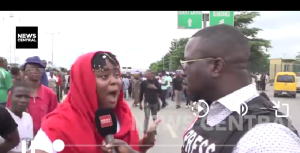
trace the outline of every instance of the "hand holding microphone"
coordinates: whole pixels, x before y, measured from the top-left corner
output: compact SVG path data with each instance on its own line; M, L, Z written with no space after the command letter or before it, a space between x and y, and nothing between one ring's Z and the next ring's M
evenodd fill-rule
M112 110L113 109L99 109L96 111L95 120L97 130L102 137L106 139L105 140L103 143L102 150L104 153L136 153L127 143L121 140L114 139L114 136L117 132L117 119L115 115Z

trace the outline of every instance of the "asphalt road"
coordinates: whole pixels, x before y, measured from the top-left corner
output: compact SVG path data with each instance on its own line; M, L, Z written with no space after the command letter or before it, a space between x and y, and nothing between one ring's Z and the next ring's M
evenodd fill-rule
M186 103L182 102L182 109L175 109L175 103L169 100L169 104L170 105L158 112L158 118L162 119L162 121L158 127L157 144L147 152L152 153L157 153L164 152L175 153L179 153L182 145L182 136L185 130L195 118L192 112L188 109L184 109L185 104ZM293 124L298 131L300 131L300 94L298 94L296 98L283 97L279 97L273 98L273 87L268 86L266 91L265 91L270 98L272 100L281 102L281 104L289 104L289 116ZM141 139L143 135L143 130L144 112L135 107L131 109L136 120L137 124L137 129L139 133ZM282 112L287 113L287 110L285 106L279 108ZM133 100L129 100L129 105L131 106Z

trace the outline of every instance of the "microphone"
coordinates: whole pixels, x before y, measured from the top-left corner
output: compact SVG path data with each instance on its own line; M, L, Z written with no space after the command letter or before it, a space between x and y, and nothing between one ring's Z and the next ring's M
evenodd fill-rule
M118 133L117 132L117 119L115 115L112 110L113 109L97 109L95 117L95 121L97 129L97 130L102 137L105 138L106 143L109 143L113 141L114 139L114 134ZM114 148L112 151L112 153L117 153L117 150Z

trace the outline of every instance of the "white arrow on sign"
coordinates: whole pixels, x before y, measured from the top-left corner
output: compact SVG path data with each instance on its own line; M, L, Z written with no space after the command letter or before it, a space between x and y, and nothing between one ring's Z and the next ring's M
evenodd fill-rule
M272 107L276 109L275 112L275 116L278 117L289 117L289 105L287 104L282 104L284 107L285 105L287 109L286 114L280 115L279 113L278 115L278 110L277 109L279 109L281 105L281 104L279 100L277 103L274 101L270 101L275 105Z
M191 27L192 25L192 19L190 17L188 20L188 27Z
M221 19L219 22L219 24L224 24L224 19Z

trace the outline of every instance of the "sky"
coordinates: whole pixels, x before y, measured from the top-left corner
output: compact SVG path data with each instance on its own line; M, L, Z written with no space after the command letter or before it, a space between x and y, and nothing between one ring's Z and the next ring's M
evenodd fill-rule
M0 31L1 35L0 40L0 48L1 56L5 54L6 58L12 62L23 63L27 57L33 56L37 56L48 61L52 61L52 48L53 50L53 61L56 66L69 68L79 55L92 51L109 51L116 54L122 66L128 66L138 69L147 69L151 63L161 59L164 54L168 52L172 40L184 37L191 37L197 30L181 29L177 29L177 11L83 11L26 11L8 12L0 11ZM298 30L300 26L300 20L296 20L300 17L300 11L260 11L261 16L256 18L254 23L249 26L264 29L257 36L271 41L273 48L269 49L268 52L272 58L294 58L297 53L300 52L300 30ZM14 49L15 40L14 35L15 26L38 26L38 37L39 45L38 49ZM14 14L12 21L9 16L10 12ZM53 46L52 43L52 37L51 33L54 33L53 38ZM9 37L12 32L13 37ZM10 47L12 51L10 55Z

